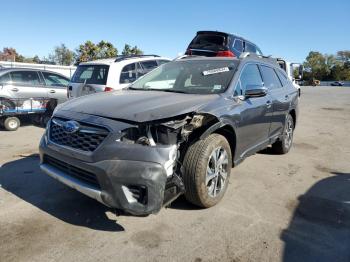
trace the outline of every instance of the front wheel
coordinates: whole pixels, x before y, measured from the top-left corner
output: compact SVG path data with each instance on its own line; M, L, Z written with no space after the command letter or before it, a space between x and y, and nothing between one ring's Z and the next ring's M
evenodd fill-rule
M207 208L216 205L221 200L225 193L228 185L229 177L232 166L232 159L230 145L224 136L217 134L212 134L205 139L198 141L189 147L184 158L184 172L183 177L185 188L185 196L188 201L198 206Z
M284 154L288 153L291 147L292 147L294 130L294 122L293 118L289 113L286 118L285 126L284 129L283 134L280 140L274 143L272 146L273 151L279 154Z

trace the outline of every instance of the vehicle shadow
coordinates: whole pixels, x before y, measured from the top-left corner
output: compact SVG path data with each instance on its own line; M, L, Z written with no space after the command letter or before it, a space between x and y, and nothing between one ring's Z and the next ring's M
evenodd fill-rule
M39 167L39 156L35 154L30 156L3 164L0 168L0 185L5 190L51 215L61 220L74 225L86 227L96 230L105 231L124 231L124 228L115 221L107 217L106 212L111 210L96 201L85 196L74 190L69 188L43 173Z
M166 208L181 210L190 210L188 211L194 210L198 210L203 209L187 201L184 195L180 195L179 197L169 204Z
M335 262L346 261L350 261L350 173L332 172L333 176L323 179L315 184L303 195L299 197L299 201L294 214L287 229L282 231L281 238L285 243L283 258L283 262L300 261L330 261Z

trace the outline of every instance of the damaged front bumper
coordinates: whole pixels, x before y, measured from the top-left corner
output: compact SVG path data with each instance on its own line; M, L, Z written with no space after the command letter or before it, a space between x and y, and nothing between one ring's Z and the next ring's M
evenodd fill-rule
M88 196L93 198L106 205L136 215L144 215L158 212L164 204L182 193L183 189L181 182L173 171L175 162L174 153L178 150L175 145L148 146L120 143L118 139L121 130L129 127L129 124L95 116L74 113L74 116L66 112L63 117L83 122L96 123L105 127L110 131L108 136L104 140L93 152L87 152L60 145L50 140L50 126L47 130L40 143L40 167L45 173Z

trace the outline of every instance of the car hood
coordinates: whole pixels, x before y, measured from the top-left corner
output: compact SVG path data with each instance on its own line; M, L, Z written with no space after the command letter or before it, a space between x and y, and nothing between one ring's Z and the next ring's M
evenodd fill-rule
M209 103L218 99L221 95L213 94L208 95L190 94L172 93L160 91L139 91L123 90L113 92L93 94L71 100L63 104L57 111L58 114L64 114L65 111L75 112L131 121L136 122L144 122L172 117L196 111Z

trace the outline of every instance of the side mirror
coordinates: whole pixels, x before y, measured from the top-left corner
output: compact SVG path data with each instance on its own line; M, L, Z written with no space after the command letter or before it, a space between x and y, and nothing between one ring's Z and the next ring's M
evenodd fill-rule
M245 94L245 98L249 98L260 97L266 96L268 91L264 86L260 85L247 85L246 87Z

